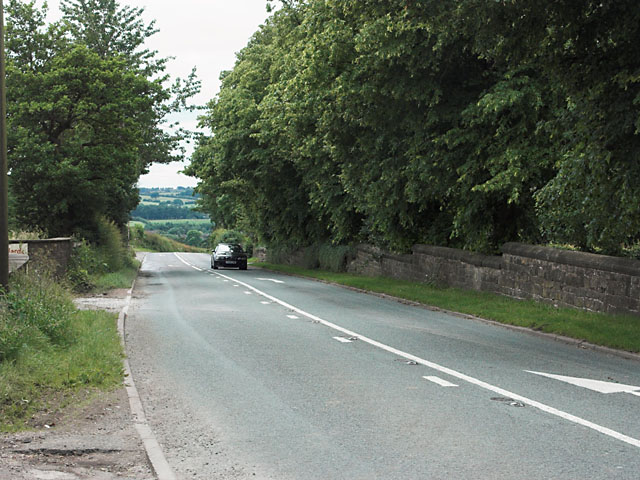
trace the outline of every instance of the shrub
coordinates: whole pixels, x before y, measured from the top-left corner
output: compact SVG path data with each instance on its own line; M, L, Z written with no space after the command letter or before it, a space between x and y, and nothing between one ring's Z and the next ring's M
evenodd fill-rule
M126 266L132 266L132 258L124 242L123 236L119 228L111 221L101 218L98 222L96 236L97 253L105 269L103 273L119 271Z
M291 264L299 266L306 269L321 269L336 272L344 272L349 261L354 258L355 252L354 248L349 246L325 244L318 243L302 248L294 248L290 246L278 246L267 248L267 262L277 264Z
M209 238L209 244L211 248L215 248L220 243L236 243L242 245L244 250L251 256L253 253L253 243L247 235L239 231L219 228L212 232Z
M77 292L87 292L92 290L96 286L91 280L91 274L100 269L100 263L95 251L87 242L83 240L76 245L73 251L67 270L67 278L73 290Z
M274 245L267 248L266 254L266 258L267 262L277 264L289 264L294 250L290 246L282 245Z
M9 231L9 240L33 240L44 239L48 237L44 232L36 230L27 231L19 230Z
M320 265L319 258L319 254L320 244L314 244L304 248L302 256L302 267L306 269L317 269Z
M130 227L129 233L130 237L130 241L134 243L138 241L142 241L145 237L145 233L144 226L139 224L135 224Z
M625 256L635 259L640 260L640 241L637 241L636 243L624 249L623 252Z
M318 255L319 265L320 269L327 270L334 272L344 272L349 262L354 258L355 252L354 248L350 246L325 244L322 244L319 248Z
M134 261L132 253L125 244L122 234L117 226L112 222L105 219L100 219L96 230L95 239L96 243L92 244L84 240L77 242L68 266L66 278L75 292L87 292L92 290L96 287L93 277L120 271L128 267L133 267ZM138 231L136 227L131 230L138 236Z

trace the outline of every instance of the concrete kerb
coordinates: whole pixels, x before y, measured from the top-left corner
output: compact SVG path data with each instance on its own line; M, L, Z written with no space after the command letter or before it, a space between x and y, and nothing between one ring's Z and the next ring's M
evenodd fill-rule
M147 421L141 401L131 373L130 366L126 355L123 364L125 379L125 386L135 427L143 443L147 457L158 480L177 480L176 476L166 459L161 447ZM123 348L126 348L125 333L125 326L128 315L128 311L135 285L135 280L128 291L124 306L119 314L117 326Z
M581 340L556 334L542 332L530 328L506 324L472 315L448 310L414 301L409 300L382 293L370 291L337 283L311 277L284 272L261 267L255 267L263 270L301 278L309 279L354 291L367 294L372 295L391 300L404 304L418 307L433 311L440 312L454 316L484 323L543 338L550 339L581 348L588 349L623 358L640 362L640 354L598 345Z

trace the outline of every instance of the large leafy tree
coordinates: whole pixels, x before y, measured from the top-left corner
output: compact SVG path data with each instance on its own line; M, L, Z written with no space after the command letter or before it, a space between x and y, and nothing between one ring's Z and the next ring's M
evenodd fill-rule
M406 250L414 243L432 243L494 253L506 241L570 243L588 250L615 252L624 244L640 240L640 115L640 62L635 50L640 38L640 4L631 0L612 2L558 0L551 2L399 0L357 1L313 0L285 4L240 54L235 68L224 76L222 89L202 121L213 133L197 148L191 173L200 177L204 208L227 223L242 222L264 240L308 244L329 239L338 242L366 241L397 250Z
M453 16L456 27L467 31L471 39L470 48L505 72L503 86L509 83L509 97L494 97L493 111L488 97L485 119L496 125L505 117L490 119L510 101L517 101L520 106L505 112L507 116L519 111L527 114L522 120L503 124L499 133L518 134L506 142L501 134L493 140L493 144L502 144L505 152L511 151L512 161L500 168L491 183L496 186L511 184L515 178L524 176L536 180L523 182L521 192L532 191L533 207L529 209L545 239L573 244L585 249L616 253L623 244L640 239L640 125L637 106L640 100L640 59L637 54L637 45L640 40L640 4L632 0L612 2L562 0L549 3L541 0L526 2L481 2L469 0L460 3ZM525 96L531 97L525 111ZM523 121L531 125L522 131Z
M164 60L158 61L156 53L144 48L145 40L159 31L154 27L154 22L146 25L141 16L145 9L126 6L122 6L115 0L62 0L61 7L66 25L71 35L94 51L103 58L118 55L125 57L131 64L137 68L144 64L156 67L163 64Z
M321 235L308 210L308 196L302 184L302 176L289 155L287 144L281 136L270 136L260 127L261 109L275 100L271 97L265 98L273 78L278 76L281 68L277 57L294 42L293 33L297 25L297 18L288 8L277 13L271 23L255 35L239 55L234 70L223 74L220 95L209 104L209 112L201 118L202 125L213 130L214 136L202 138L187 172L203 179L197 190L203 197L202 204L216 223L228 226L237 225L267 242L281 242L298 245L306 243Z
M163 128L166 116L184 105L187 98L197 90L195 77L167 89L163 61L155 61L152 52L141 50L144 39L154 31L139 20L140 10L121 9L116 2L75 2L94 8L101 21L99 25L73 8L74 2L64 2L65 20L47 26L44 10L38 10L33 2L12 1L7 6L7 62L9 157L12 191L16 201L17 215L24 226L43 229L51 235L79 234L91 238L98 218L103 216L123 226L130 212L138 203L137 180L151 162L166 162L174 159L183 132L171 132ZM90 34L94 29L110 32L108 37Z

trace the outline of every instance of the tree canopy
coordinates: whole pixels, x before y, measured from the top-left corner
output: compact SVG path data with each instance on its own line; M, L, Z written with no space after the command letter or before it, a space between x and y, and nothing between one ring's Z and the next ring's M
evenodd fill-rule
M50 24L45 21L46 6L39 10L33 2L10 0L7 5L7 84L9 164L12 193L16 207L16 215L23 226L44 230L50 235L78 234L91 239L98 217L106 217L122 227L138 203L137 181L152 162L168 162L180 157L179 143L187 132L167 130L166 119L169 114L184 107L188 98L198 90L198 82L193 75L185 81L166 86L165 61L144 48L144 40L155 32L153 25L146 25L141 19L142 10L122 7L114 0L62 0L63 20Z
M555 2L396 0L371 1L310 0L287 3L267 21L239 54L234 69L222 75L222 90L210 103L200 122L212 132L200 140L188 172L200 178L201 206L218 222L250 231L263 242L305 245L320 241L363 242L402 251L419 242L491 252L507 241L570 243L584 249L613 252L640 239L640 115L640 59L635 52L640 35L640 4L631 0L608 2L559 0Z

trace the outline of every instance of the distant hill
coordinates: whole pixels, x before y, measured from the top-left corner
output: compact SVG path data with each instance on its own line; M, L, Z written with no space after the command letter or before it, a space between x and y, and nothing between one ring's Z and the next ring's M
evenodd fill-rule
M131 212L131 217L149 220L167 220L190 219L207 219L207 215L194 210L198 196L194 192L193 187L179 187L175 188L139 188L141 201L137 208Z
M209 219L208 215L194 210L198 196L191 187L179 187L175 188L139 188L141 201L137 208L130 213L132 224L139 224L146 232L155 232L174 240L198 247L207 247L209 237L215 225Z

